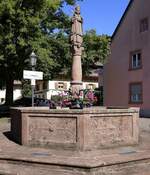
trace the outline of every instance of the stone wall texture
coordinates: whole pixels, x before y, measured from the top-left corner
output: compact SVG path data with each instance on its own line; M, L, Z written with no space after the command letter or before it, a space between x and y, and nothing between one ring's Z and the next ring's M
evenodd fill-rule
M150 169L150 160L146 160L148 161L130 162L132 163L129 162L125 164L118 164L110 166L106 166L94 168L82 168L65 166L47 165L46 164L44 165L32 163L28 163L8 161L0 161L0 174L3 175L128 175L149 175Z
M42 146L51 148L55 148L79 150L91 150L112 147L124 145L130 145L137 144L139 136L138 123L139 110L134 108L126 109L117 109L97 108L93 108L81 110L62 110L64 109L56 110L47 110L43 108L41 110L38 108L20 108L18 109L13 109L11 114L12 118L11 123L11 130L14 140L18 142L23 145L29 145Z

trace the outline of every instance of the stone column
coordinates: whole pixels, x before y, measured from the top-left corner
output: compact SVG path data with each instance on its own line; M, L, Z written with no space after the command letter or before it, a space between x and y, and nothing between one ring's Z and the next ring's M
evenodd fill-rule
M72 73L71 90L74 97L75 97L79 95L79 92L82 88L82 66L81 59L83 47L82 45L83 41L83 34L82 25L83 21L81 16L80 15L80 8L78 5L75 9L74 16L73 14L72 21L72 27L70 41L71 39L71 45L72 61Z

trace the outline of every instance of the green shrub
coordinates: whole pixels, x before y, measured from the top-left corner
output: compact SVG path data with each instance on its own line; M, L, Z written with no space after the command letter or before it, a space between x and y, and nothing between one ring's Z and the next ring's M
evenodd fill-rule
M56 103L58 103L62 101L63 99L63 97L59 95L53 95L52 97L51 95L51 100Z

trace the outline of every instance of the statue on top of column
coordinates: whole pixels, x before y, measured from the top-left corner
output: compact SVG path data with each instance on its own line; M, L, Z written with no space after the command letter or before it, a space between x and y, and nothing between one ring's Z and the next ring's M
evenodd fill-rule
M83 31L82 26L83 20L81 16L80 15L80 6L77 6L75 9L74 16L73 14L72 21L71 37L70 38L71 42L71 46L73 55L82 55L82 51L83 49L82 45L83 41Z
M72 24L71 31L70 41L71 45L72 63L72 66L71 89L72 96L77 100L79 98L81 90L83 89L82 84L82 66L81 59L83 48L83 33L82 26L83 20L81 16L80 15L80 8L78 5L75 9L74 14L71 21Z

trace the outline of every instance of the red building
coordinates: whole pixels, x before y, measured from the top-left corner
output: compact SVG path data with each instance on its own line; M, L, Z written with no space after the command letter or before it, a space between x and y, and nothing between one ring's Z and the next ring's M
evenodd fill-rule
M141 114L150 116L150 0L131 0L116 29L112 37L111 52L107 65L105 66L104 77L104 104L107 106L135 106L141 108Z

